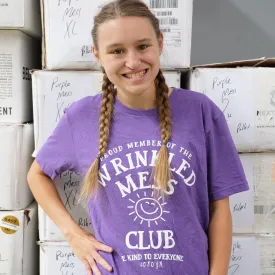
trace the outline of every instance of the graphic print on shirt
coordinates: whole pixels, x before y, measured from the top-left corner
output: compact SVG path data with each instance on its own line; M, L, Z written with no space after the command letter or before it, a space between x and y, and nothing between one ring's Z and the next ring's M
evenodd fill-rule
M180 249L174 249L177 245L173 228L167 221L168 216L173 215L169 210L169 202L163 201L161 195L154 197L154 187L151 176L151 172L156 160L162 141L150 140L145 141L133 142L110 149L105 156L101 157L100 183L103 187L108 188L108 182L112 181L117 187L120 193L122 200L118 203L124 207L128 216L132 222L135 229L128 231L124 237L125 245L125 251L129 251L128 254L121 256L122 262L134 261L139 262L141 267L155 268L157 269L165 267L165 261L174 262L183 262L185 257L174 252ZM171 142L167 144L169 156L170 169L172 173L172 178L167 184L167 188L165 192L168 196L172 196L179 185L183 184L190 188L196 183L196 175L192 167L192 154L190 150ZM135 230L139 225L143 227L139 230ZM176 156L178 160L173 162ZM140 254L135 252L140 250Z
M134 217L134 221L140 221L140 225L144 222L148 223L148 227L150 227L151 222L155 223L157 226L160 219L161 220L165 221L165 220L163 216L164 213L170 213L169 211L165 211L164 206L168 203L164 202L162 203L158 201L162 199L160 195L159 200L153 199L154 193L153 191L149 192L148 192L144 191L144 197L141 197L138 193L137 196L138 200L134 202L133 198L128 200L133 204L131 204L126 208L133 210L129 215L133 215ZM149 198L147 195L149 193Z

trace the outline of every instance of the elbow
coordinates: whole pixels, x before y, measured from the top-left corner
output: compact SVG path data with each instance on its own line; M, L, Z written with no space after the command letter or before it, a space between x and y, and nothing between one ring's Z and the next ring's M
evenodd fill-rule
M29 170L27 174L27 181L30 186L31 177L32 179L31 171Z
M30 169L27 174L27 182L30 188L31 188L31 185L33 181L34 176L33 173L32 169Z
M32 183L37 182L37 177L40 175L44 174L43 172L36 161L34 160L27 174L27 181L29 186L31 187Z

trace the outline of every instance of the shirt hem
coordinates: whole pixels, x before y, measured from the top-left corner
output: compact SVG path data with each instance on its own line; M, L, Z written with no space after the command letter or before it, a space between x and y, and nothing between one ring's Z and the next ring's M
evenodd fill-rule
M247 182L246 180L232 187L227 188L222 190L222 191L215 192L215 193L210 195L210 201L213 201L223 199L235 194L238 193L250 190Z
M38 164L44 173L49 176L53 181L57 175L50 170L52 169L47 169L49 168L42 163L41 164L39 158L36 157L35 159Z

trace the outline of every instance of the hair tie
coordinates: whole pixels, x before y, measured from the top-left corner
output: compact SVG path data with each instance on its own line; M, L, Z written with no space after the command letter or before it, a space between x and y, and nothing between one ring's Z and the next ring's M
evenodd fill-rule
M167 141L163 142L162 141L162 145L166 145L165 146L167 145Z

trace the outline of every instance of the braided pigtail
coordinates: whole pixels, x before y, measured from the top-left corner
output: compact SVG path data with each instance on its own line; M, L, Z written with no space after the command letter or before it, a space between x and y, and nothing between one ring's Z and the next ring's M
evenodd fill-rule
M160 124L162 144L156 162L154 172L154 185L157 190L160 190L163 200L165 195L165 191L167 188L167 183L171 178L171 174L169 160L169 156L168 151L166 145L169 140L171 136L171 118L169 102L169 89L166 83L164 77L160 69L155 81L156 87L156 98Z
M99 185L99 165L100 159L105 153L107 149L110 131L111 121L112 117L114 100L115 96L115 91L114 86L108 78L105 72L104 72L102 88L102 99L99 124L100 122L99 133L100 138L99 141L99 150L98 155L90 167L84 179L84 181L80 196L81 200L83 197L86 201L90 195L96 195L98 191Z

